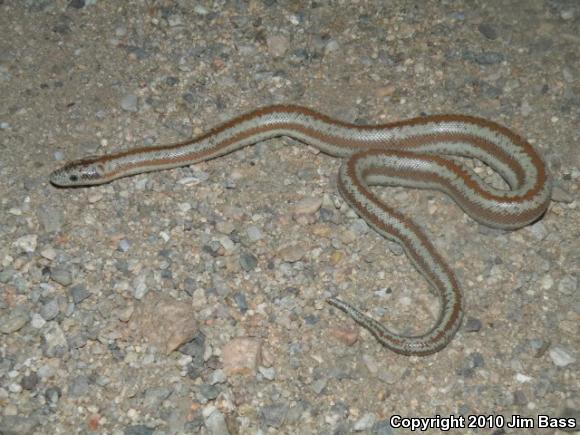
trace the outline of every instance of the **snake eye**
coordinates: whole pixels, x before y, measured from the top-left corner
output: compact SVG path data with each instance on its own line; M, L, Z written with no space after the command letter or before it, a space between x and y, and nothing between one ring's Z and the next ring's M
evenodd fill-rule
M78 180L78 176L74 174L69 176L69 180L72 182L77 182Z

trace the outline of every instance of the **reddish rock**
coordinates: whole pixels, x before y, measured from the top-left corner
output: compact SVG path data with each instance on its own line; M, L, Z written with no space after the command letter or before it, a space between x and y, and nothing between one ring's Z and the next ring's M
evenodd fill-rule
M228 374L255 374L261 359L262 345L261 341L257 339L249 337L239 337L233 339L225 345L222 350L222 354L224 369Z

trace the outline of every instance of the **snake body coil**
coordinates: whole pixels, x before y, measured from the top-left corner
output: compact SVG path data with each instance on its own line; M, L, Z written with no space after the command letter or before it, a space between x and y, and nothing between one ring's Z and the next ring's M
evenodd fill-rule
M171 145L138 148L104 156L87 158L69 163L51 174L50 180L54 185L66 187L103 184L125 176L188 165L218 157L255 143L278 136L287 136L315 147L327 154L346 159L340 170L338 188L346 202L381 235L400 244L416 268L436 290L441 302L440 314L433 327L420 336L407 336L394 333L370 317L340 299L330 298L328 302L346 313L374 335L385 346L398 353L409 355L427 355L438 351L447 345L460 326L463 312L462 294L455 275L420 227L405 216L384 204L368 187L372 185L401 186L439 190L451 196L460 207L475 220L494 228L515 229L537 220L546 210L550 201L551 185L544 163L538 154L528 142L505 127L483 119L464 115L443 115L422 117L383 125L363 126L340 122L309 109L296 106L272 106L252 112L232 120L195 139ZM453 155L479 159L495 170L507 183L509 191L492 188L470 169L452 159Z

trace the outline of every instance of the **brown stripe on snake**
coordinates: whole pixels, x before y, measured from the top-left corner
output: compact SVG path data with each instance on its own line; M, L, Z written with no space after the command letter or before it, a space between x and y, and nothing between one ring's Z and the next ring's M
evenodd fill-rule
M341 168L338 185L339 191L348 204L381 235L402 245L405 251L416 267L427 279L436 290L441 300L440 314L432 329L424 334L412 337L396 334L348 304L334 298L328 300L331 304L346 312L356 321L371 332L385 346L399 353L409 355L426 355L435 352L444 346L443 342L452 337L460 326L462 315L462 295L455 275L420 228L405 216L382 203L367 187L364 178L357 175L356 164L365 153L361 153L348 160L345 168ZM439 275L429 263L429 257L439 268ZM390 223L380 217L380 212L388 214ZM372 211L377 207L380 211Z
M472 202L461 202L456 199L461 197L461 192L453 186L445 185L445 187L437 188L439 190L454 198L455 202L470 216L479 221L493 224L497 219L497 213L489 210L488 208ZM522 226L521 222L531 223L537 220L543 213L546 209L546 204L541 204L537 207L528 209L520 213L513 218L514 223L510 225L503 224L502 228L511 227L519 228ZM373 168L365 171L363 175L364 178L376 176L376 175L387 176L403 180L406 174L399 170L380 168ZM439 186L444 184L439 176L425 173L414 173L414 183L420 182L434 186ZM404 184L402 182L397 185Z
M398 353L414 355L425 355L436 352L446 346L459 328L462 316L462 295L455 275L421 229L407 217L385 205L369 189L369 185L402 185L408 187L438 189L450 195L472 218L494 227L512 229L525 225L539 218L546 210L550 201L551 184L543 162L531 145L515 133L490 121L463 115L437 115L373 126L356 125L336 120L309 109L295 106L273 106L254 111L236 118L210 130L198 138L169 145L137 148L100 157L92 157L69 163L51 174L50 180L54 185L66 187L103 184L119 178L145 172L173 168L215 158L260 141L280 136L288 136L315 147L330 155L347 158L340 171L338 187L345 201L380 234L401 244L410 260L437 292L441 301L440 314L431 329L422 335L410 336L396 334L352 306L334 297L327 301L347 313L376 336L381 343ZM477 158L496 170L509 186L509 190L497 190L487 185L472 171L451 159L456 156Z
M535 208L527 208L516 214L512 213L510 220L514 223L506 222L507 216L503 215L498 216L498 213L480 204L465 199L462 191L440 175L441 169L437 172L429 171L414 171L412 176L409 180L409 172L402 168L397 168L390 166L377 166L364 169L363 179L380 177L394 179L388 185L408 185L415 188L420 181L424 185L437 186L437 189L451 196L461 207L464 211L476 220L483 220L493 226L507 228L513 227L518 228L522 226L522 222L530 223L539 218L548 205L541 201ZM511 205L515 199L521 202L529 201L537 195L545 181L545 177L539 177L535 185L529 190L520 195L502 196L509 192L501 190L490 191L481 189L479 185L471 178L467 169L450 160L433 155L419 155L407 152L394 152L392 156L405 157L415 160L421 160L432 165L446 168L449 172L459 176L465 186L476 192L482 198L504 204ZM379 152L384 156L392 153ZM388 184L383 179L381 184ZM368 155L377 152L369 151ZM501 218L504 222L497 222Z

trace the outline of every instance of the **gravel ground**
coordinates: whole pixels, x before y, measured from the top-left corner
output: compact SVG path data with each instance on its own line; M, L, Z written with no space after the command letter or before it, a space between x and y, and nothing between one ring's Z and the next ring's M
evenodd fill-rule
M0 434L96 433L128 434L405 433L391 417L466 417L487 428L477 433L556 433L556 428L539 429L540 415L580 420L579 259L580 137L580 4L577 0L301 1L268 0L197 2L186 1L0 0L0 384ZM503 123L528 138L545 157L555 182L554 200L541 222L511 233L486 229L465 216L451 200L437 193L382 188L383 198L414 216L425 227L463 283L467 315L459 334L445 350L426 358L399 356L381 347L372 336L323 302L335 293L403 332L421 332L434 320L436 301L398 246L383 241L341 203L335 179L340 162L288 139L272 140L210 162L176 170L140 175L95 188L58 189L48 184L48 174L67 160L131 147L183 140L242 112L274 103L297 103L347 121L374 123L436 113L468 113ZM513 416L532 418L533 429L508 428ZM455 433L476 432L465 427Z

